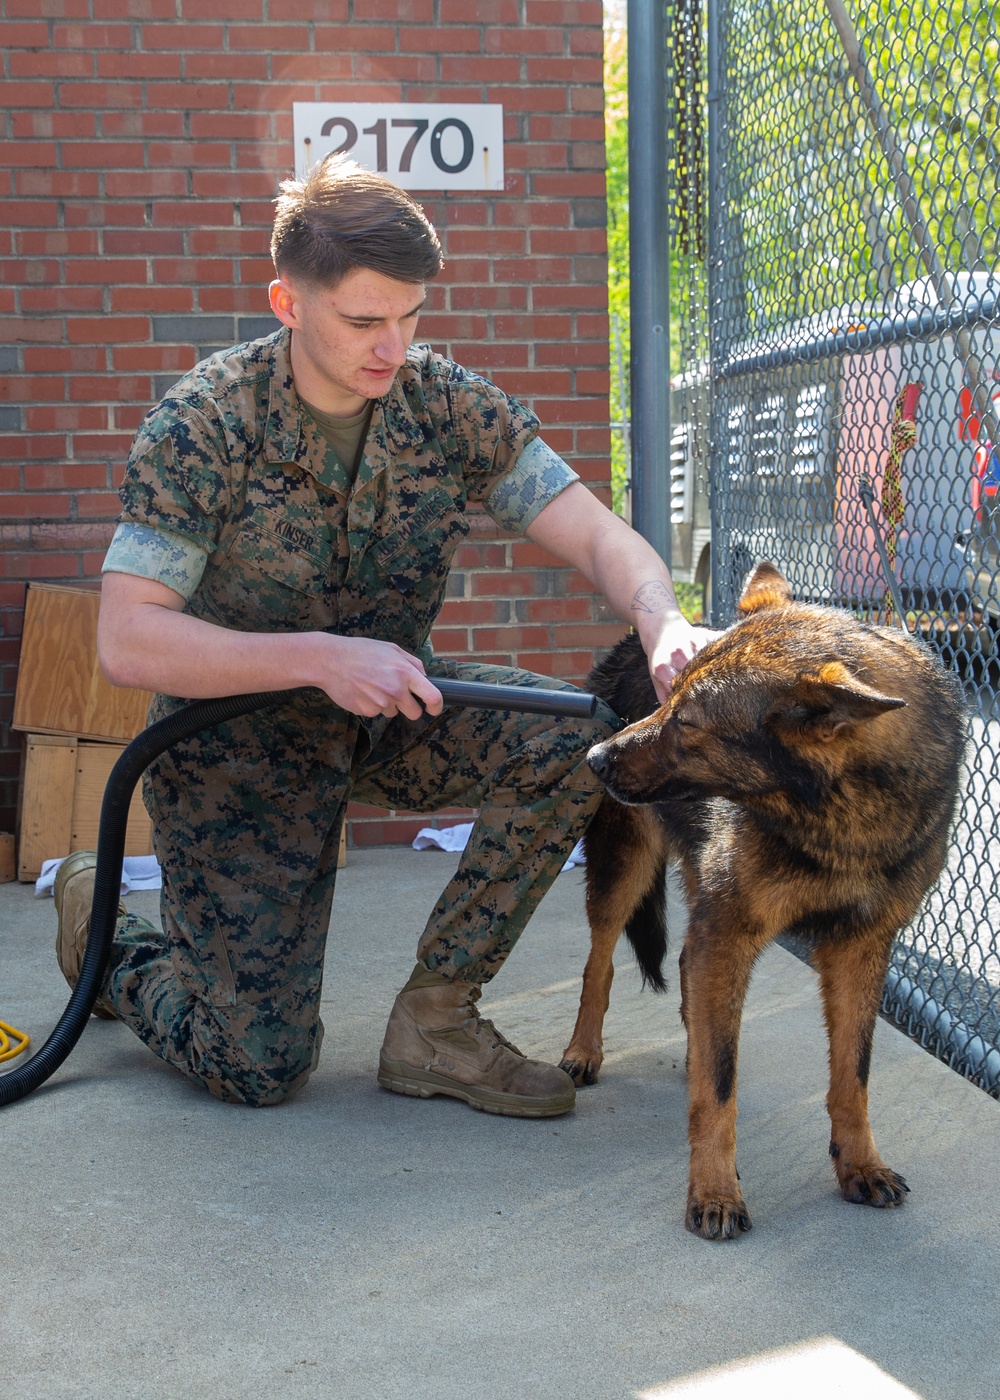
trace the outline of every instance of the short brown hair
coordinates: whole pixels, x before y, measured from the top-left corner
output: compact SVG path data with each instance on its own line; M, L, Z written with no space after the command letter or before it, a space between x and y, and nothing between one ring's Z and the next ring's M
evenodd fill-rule
M271 241L271 252L277 273L331 289L353 270L367 268L404 283L420 284L436 276L444 265L437 233L416 201L385 177L366 170L354 161L339 155L330 155L304 178L287 179L281 183Z

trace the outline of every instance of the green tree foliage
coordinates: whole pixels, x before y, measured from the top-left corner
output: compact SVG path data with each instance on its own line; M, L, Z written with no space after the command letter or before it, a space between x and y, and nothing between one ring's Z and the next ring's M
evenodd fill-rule
M609 273L608 295L611 324L610 354L611 364L611 417L613 424L625 424L629 413L628 395L629 299L629 252L627 52L626 33L618 12L609 8L605 31L605 121L607 172L607 230ZM612 432L612 488L614 507L621 514L626 497L629 468L626 453L624 432L620 428Z

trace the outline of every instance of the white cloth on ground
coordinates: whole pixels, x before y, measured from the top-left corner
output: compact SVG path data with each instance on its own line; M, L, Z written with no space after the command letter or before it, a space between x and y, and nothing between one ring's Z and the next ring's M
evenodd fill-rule
M459 852L465 849L474 824L470 822L439 829L422 828L412 842L412 847L417 850L436 849L451 852ZM563 867L563 872L585 863L582 841L578 841Z

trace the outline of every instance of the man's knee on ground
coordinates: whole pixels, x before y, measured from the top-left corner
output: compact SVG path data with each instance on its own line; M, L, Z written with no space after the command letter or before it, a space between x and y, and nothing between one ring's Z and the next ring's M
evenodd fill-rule
M196 1071L197 1076L214 1096L224 1102L253 1107L275 1106L289 1099L303 1087L318 1064L322 1030L318 1027L315 1036L294 1036L277 1045L254 1045L252 1037L245 1041L235 1039L226 1044L217 1043Z

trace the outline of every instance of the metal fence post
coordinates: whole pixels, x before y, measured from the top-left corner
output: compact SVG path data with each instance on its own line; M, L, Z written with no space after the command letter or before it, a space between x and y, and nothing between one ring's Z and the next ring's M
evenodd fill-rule
M669 565L671 553L669 470L670 418L669 230L667 209L665 31L665 0L628 0L628 21L630 334L632 524Z

